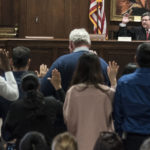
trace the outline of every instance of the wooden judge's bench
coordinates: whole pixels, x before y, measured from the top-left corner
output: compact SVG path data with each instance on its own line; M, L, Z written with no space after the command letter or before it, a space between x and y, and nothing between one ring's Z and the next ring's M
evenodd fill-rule
M13 47L19 46L23 46L27 47L31 49L31 56L32 60L30 69L32 70L36 70L40 67L38 66L43 63L48 65L50 67L51 64L60 56L69 53L68 45L69 43L68 39L42 39L38 38L34 39L34 38L27 39L23 38L24 39L14 38L10 38L6 39L0 39L0 47L5 48L11 52ZM141 43L146 41L141 41L124 42L120 42L113 40L109 40L107 41L92 41L92 45L91 49L97 51L98 55L102 57L102 58L106 60L106 62L114 60L118 63L120 67L118 76L120 76L125 65L130 62L134 62L134 56L137 46ZM149 40L145 42L150 42Z

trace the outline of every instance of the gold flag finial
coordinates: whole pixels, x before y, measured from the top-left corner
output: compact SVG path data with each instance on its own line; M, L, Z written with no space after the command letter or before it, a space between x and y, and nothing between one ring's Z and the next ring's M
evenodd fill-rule
M95 0L99 3L103 1L101 0Z

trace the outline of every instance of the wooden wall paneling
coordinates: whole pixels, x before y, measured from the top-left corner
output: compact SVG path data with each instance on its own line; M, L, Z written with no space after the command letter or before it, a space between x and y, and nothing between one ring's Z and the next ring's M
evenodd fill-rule
M45 28L43 34L41 30L41 35L44 36L54 36L53 33L52 27L53 25L53 16L52 12L53 0L46 0L44 5L46 6L43 6L43 12L41 16L42 17L42 21L41 19L40 22L41 26L39 27L44 28ZM43 5L43 1L41 0L41 5ZM38 10L40 13L40 7L39 5L39 10ZM41 28L37 29L40 30L40 29Z
M0 0L0 26L2 23L2 0Z
M32 48L31 53L31 61L32 59L30 67L31 71L34 67L34 70L38 70L40 65L42 64L42 63L47 65L48 67L49 68L52 64L58 57L59 56L63 55L69 52L65 49L67 48L56 48L52 47L54 48Z
M11 18L12 26L18 26L19 24L19 14L20 16L19 12L20 14L19 10L20 4L20 0L11 0L12 7L11 10L12 17Z
M49 67L50 67L52 58L53 56L51 52L52 52L52 49L48 48L44 49L45 48L41 49L43 48L37 49L39 48L35 48L33 49L32 47L31 54L31 60L30 69L31 71L34 67L34 70L39 70L39 66L42 64L47 64L48 66ZM38 54L37 52L38 50ZM36 64L35 62L36 60Z
M53 31L52 32L54 36L54 37L59 38L64 38L65 36L65 16L66 18L65 13L65 0L54 0L53 3L52 11L53 19L52 25L53 23L52 29Z
M92 48L90 49L93 49L97 51L98 55L102 57L106 62L115 60L120 66L119 70L118 77L120 77L124 68L125 65L130 62L134 62L134 57L136 50L137 47L140 42L125 42L109 41L102 41L100 42L92 41Z
M18 22L19 21L18 19L19 15L18 12L19 6L18 8L18 3L17 1L19 0L0 0L0 26L11 26L9 27L15 26Z
M70 4L71 10L71 17L70 15L71 18L70 19L71 23L70 21L71 25L71 30L75 28L79 28L80 26L80 16L81 18L80 13L80 9L81 5L80 4L80 0L71 0L71 6Z
M14 9L15 5L15 1L10 0L8 4L7 2L6 4L9 8L9 15L8 13L9 17L9 21L8 26L14 26L14 22L15 18L14 19L15 15Z
M45 35L50 36L54 36L53 31L53 16L52 12L53 6L53 0L47 0L46 5L47 5L45 11L45 15L46 13L45 17L46 21L45 26L47 34Z
M44 2L43 4L43 0L29 0L31 1L27 1L27 35L34 36L38 35L41 36L46 36L47 31L46 26L47 20L46 16L47 8L47 1L49 0L44 0Z
M107 62L109 61L113 61L114 60L119 63L119 66L125 66L127 63L132 62L133 64L134 60L135 51L132 50L134 49L130 50L129 48L119 49L116 51L116 49L112 47L111 50L105 49L104 48L105 52L105 56L104 57ZM118 76L119 77L121 76L124 69L124 67L120 67L119 69Z
M10 19L11 15L11 8L12 4L11 6L11 0L2 0L2 20L1 25L3 26L7 26L11 25L11 17Z
M65 0L65 36L67 39L71 30L71 0Z
M75 0L77 1L69 0L65 0L65 24L66 36L64 37L68 38L69 34L72 29L81 27L82 28L87 28L85 29L89 30L89 20L88 16L89 10L89 2L88 0L84 1L86 0Z
M70 32L71 24L70 23L71 9L70 4L71 6L71 1L69 0L65 0L65 37L68 37Z
M32 60L30 68L32 69L35 68L36 70L40 68L38 67L43 63L47 65L49 68L55 60L60 56L65 54L68 53L67 49L65 48L60 48L60 45L59 48L53 47L49 48L51 47L47 48L31 48L31 52Z
M27 1L29 0L19 0L19 37L22 38L20 37L25 37L27 34Z
M82 28L86 28L88 32L89 28L89 9L90 1L88 0L84 1L86 0L81 0L79 1L80 3L80 11L79 9L80 13L80 27Z
M18 9L19 11L19 7L18 3L19 5L19 0L1 0L1 5L0 3L1 7L1 18L0 16L1 20L0 25L3 26L7 26L11 27L16 25L17 24L19 20L18 19L19 15L18 11L19 13Z

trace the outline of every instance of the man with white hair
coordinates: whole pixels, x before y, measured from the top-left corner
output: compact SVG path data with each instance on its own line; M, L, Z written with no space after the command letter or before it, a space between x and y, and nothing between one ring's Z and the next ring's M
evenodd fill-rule
M82 29L76 29L72 30L69 36L69 46L70 54L67 54L59 57L52 65L46 75L42 80L41 85L41 89L42 93L46 96L54 95L55 97L55 90L47 79L49 77L51 77L52 70L56 68L60 73L61 74L62 82L62 87L64 90L66 92L70 84L71 79L79 58L83 53L88 52L91 45L91 42L89 34L85 29L81 28ZM107 73L107 63L101 58L100 57L100 61L104 77L106 85L107 84L109 84L109 81Z

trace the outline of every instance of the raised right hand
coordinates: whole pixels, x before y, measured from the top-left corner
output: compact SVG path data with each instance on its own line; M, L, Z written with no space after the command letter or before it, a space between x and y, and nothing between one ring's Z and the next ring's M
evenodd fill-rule
M129 18L129 14L125 14L124 16L123 14L122 23L126 24L130 21Z
M10 71L11 69L9 63L9 57L8 59L9 55L8 57L9 53L9 52L4 49L0 48L0 68L4 71Z

